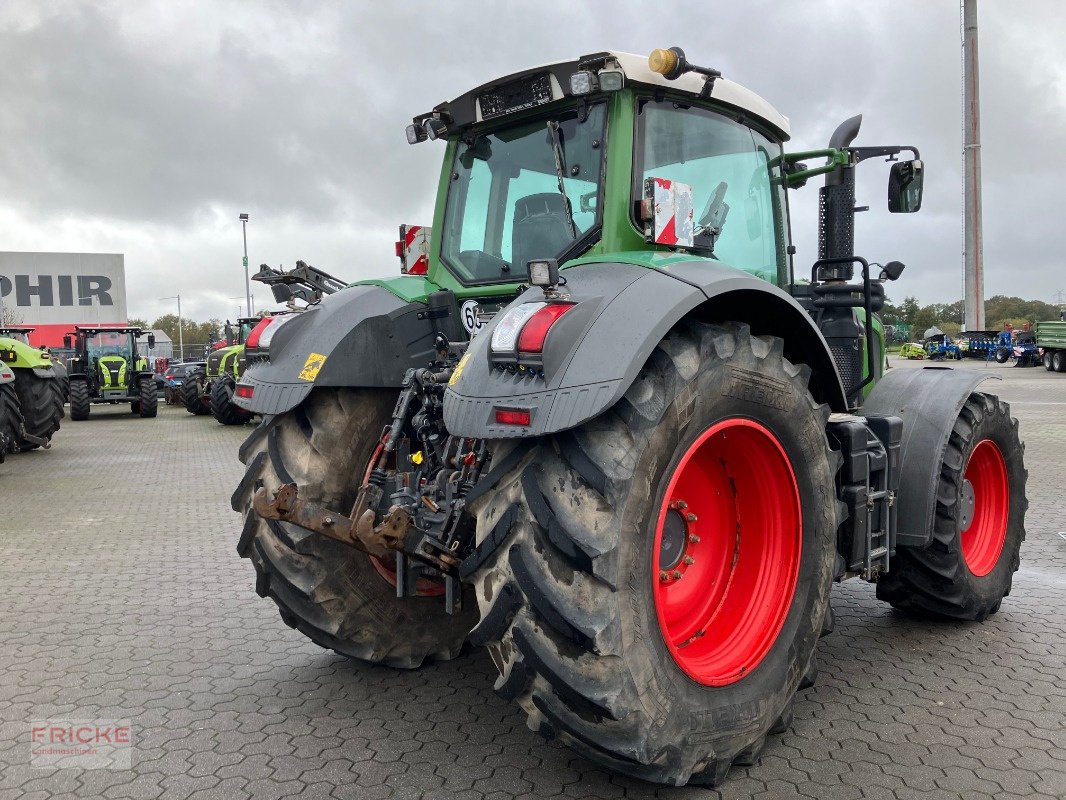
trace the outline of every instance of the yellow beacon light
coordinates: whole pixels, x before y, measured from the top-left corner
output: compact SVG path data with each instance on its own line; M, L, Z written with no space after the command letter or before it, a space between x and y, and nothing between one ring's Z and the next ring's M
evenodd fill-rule
M678 64L678 56L673 50L657 48L650 53L648 60L649 68L654 72L663 76L667 76L677 68Z

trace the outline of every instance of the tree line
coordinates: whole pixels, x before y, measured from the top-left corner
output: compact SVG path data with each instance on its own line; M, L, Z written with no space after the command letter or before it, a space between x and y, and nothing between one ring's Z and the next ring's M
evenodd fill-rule
M186 345L203 345L221 340L224 335L224 321L213 318L204 322L196 322L186 318L181 319L181 340ZM143 329L161 330L170 338L176 347L179 342L179 334L178 317L174 314L167 314L158 318L150 324L145 319L130 319L129 323L131 327L139 327Z
M964 305L962 300L946 304L933 303L922 307L914 297L908 296L897 306L887 301L880 316L888 324L905 324L912 327L912 338L920 338L926 329L936 326L946 333L956 333L960 331L964 318ZM1016 329L1043 320L1059 320L1061 307L1041 301L997 295L985 300L985 324L988 330L1004 330L1008 322Z

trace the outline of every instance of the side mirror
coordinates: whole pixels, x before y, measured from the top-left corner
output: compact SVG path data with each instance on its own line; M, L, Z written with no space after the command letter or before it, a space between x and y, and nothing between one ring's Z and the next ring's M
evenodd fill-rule
M154 333L150 332L147 337L147 341L149 349L154 349L156 344L156 339Z
M886 280L895 281L900 277L906 267L902 262L896 261L890 261L883 266L879 278L882 281Z
M287 284L272 284L271 288L274 298L277 303L286 303L293 295L292 289Z
M921 207L924 172L924 166L921 160L916 159L909 161L899 161L893 164L890 172L888 188L888 210L892 213L911 213L919 211Z
M63 337L64 349L73 349L73 344L71 335L66 335Z

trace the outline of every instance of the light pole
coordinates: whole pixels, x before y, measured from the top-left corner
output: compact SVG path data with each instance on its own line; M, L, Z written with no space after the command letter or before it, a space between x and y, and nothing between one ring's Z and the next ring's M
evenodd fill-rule
M179 329L179 360L184 361L183 344L183 325L181 308L180 293L175 296L159 298L160 301L173 299L177 300L178 321Z
M248 310L248 316L252 315L248 252L247 245L247 239L246 226L250 216L246 213L240 213L239 218L242 223L242 229L244 250L243 261L246 283L246 307Z

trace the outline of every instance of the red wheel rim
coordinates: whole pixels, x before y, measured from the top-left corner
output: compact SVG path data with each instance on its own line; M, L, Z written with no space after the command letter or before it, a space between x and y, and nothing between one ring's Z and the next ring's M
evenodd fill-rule
M775 642L787 617L796 586L802 541L802 518L798 487L792 466L781 444L767 428L752 420L733 418L713 424L686 450L669 481L659 514L653 554L653 593L660 630L676 663L688 676L704 685L721 686L740 680L761 662Z
M961 543L963 558L969 570L977 577L987 575L996 566L1006 538L1009 507L1009 492L1005 460L998 446L990 439L983 439L974 447L965 470L963 491L964 515L962 522ZM970 517L966 519L967 507L972 502Z
M415 596L424 597L435 597L443 595L446 590L442 583L425 577L419 577L415 584ZM367 556L377 573L395 588L397 585L396 568L374 556Z

